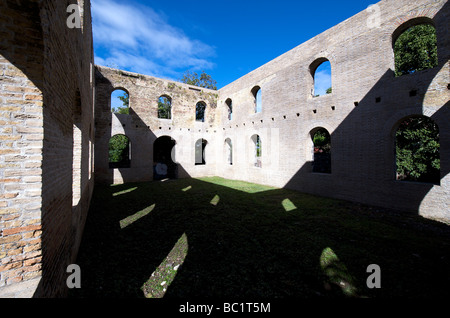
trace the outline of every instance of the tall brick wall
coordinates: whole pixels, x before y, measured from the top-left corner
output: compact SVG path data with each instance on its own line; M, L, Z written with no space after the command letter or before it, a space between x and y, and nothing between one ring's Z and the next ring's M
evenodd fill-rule
M29 1L25 7L11 1L1 1L0 8L1 25L0 64L1 73L0 84L0 144L0 226L1 230L0 243L0 288L29 280L33 281L35 286L42 273L41 232L41 210L43 123L43 37L40 22L39 10L37 2Z
M1 129L0 168L1 189L0 218L1 233L0 242L0 295L8 297L62 297L66 291L67 266L75 261L93 186L90 165L94 132L93 109L93 58L90 10L82 10L83 29L69 29L66 23L68 16L66 9L69 4L90 5L89 1L30 1L22 2L2 0L0 6L2 40L0 48L1 86Z
M255 130L275 135L275 141L269 136L263 139L263 170L250 167L249 161L234 164L223 171L222 176L244 178L251 181L291 188L310 193L410 211L429 217L450 219L449 191L450 181L448 174L450 168L449 109L449 65L450 49L448 33L449 7L447 1L382 1L377 4L380 14L380 25L375 27L368 23L373 15L374 10L366 10L308 41L225 87L220 90L218 108L226 112L225 99L232 99L235 111L226 128L234 136L233 143L246 144ZM398 123L407 116L423 114L430 117L438 124L440 132L441 179L439 185L395 181L395 155L394 136ZM422 21L429 21L436 26L439 65L435 68L396 78L394 72L393 36L418 18ZM331 150L332 174L313 173L310 165L313 160L311 132L318 127L325 127L331 133ZM313 79L311 73L311 65L324 58L330 60L332 71L333 94L317 97L312 97ZM254 115L254 99L250 92L256 84L262 88L262 112ZM415 96L408 95L413 90L418 91ZM264 166L268 162L272 167Z

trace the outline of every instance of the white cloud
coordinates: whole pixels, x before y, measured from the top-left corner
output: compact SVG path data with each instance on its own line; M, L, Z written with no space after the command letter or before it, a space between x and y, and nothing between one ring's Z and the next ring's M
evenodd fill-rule
M325 95L328 88L332 87L331 79L331 75L330 71L326 70L322 70L320 71L316 71L314 81L315 86L314 91L315 95Z
M162 15L157 13L151 8L129 1L119 2L115 0L94 0L92 4L93 26L94 43L96 48L96 64L116 67L127 70L162 77L179 77L180 73L188 69L193 70L210 70L214 65L210 60L215 54L214 48L198 40L189 38L183 31L168 24Z

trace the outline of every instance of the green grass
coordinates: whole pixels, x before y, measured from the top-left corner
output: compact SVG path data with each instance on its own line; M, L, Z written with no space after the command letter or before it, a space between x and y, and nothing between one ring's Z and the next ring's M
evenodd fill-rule
M71 297L260 297L264 298L307 297L450 297L450 274L450 229L447 225L409 214L304 194L298 192L214 177L206 178L97 187L94 194L77 263L81 266L82 276L81 289L71 291ZM381 267L381 289L369 289L365 283L370 274L365 271L371 263Z

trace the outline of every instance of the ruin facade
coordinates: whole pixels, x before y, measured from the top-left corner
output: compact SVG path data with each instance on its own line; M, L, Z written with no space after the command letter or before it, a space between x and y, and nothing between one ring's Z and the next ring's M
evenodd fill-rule
M75 262L95 182L107 184L156 180L156 163L163 157L174 167L169 178L216 176L293 189L317 195L407 211L432 219L450 221L450 106L450 38L448 34L449 9L447 1L418 0L413 3L405 0L383 0L370 9L363 11L216 91L177 82L95 65L93 55L90 1L25 1L26 5L10 0L0 0L1 29L0 52L0 146L0 297L60 297L66 294L67 266ZM423 115L430 118L439 126L440 178L437 184L399 181L396 177L395 158L395 133L402 119ZM436 28L438 59L436 67L400 77L395 76L393 42L407 28L421 23L431 24ZM312 134L320 128L326 129L331 137L330 171L318 172L313 170L314 156ZM111 167L108 156L109 142L114 135L126 135L129 140L129 164L125 167ZM330 61L332 74L332 93L317 98L313 91L315 69L324 60ZM111 113L111 93L121 88L129 94L129 114ZM82 28L68 28L67 23L67 6L75 3L81 8ZM171 118L158 118L158 99L163 96L171 100ZM202 120L196 119L196 107L200 101L205 108Z

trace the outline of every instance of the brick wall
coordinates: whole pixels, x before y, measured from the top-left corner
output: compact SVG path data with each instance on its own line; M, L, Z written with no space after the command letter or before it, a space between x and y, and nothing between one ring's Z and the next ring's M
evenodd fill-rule
M69 4L77 4L77 1L29 1L20 4L16 1L2 0L0 6L2 41L0 45L1 98L0 175L1 182L0 219L1 232L0 243L0 295L8 297L57 297L66 294L66 267L75 260L93 186L90 165L92 153L93 131L93 94L94 80L90 69L93 65L91 23L89 10L83 10L83 29L68 29L66 22L68 15L66 9ZM89 0L79 3L90 7Z
M204 138L212 145L216 144L214 138L220 118L217 113L217 91L207 89L203 89L185 84L118 70L97 66L96 91L96 115L95 170L96 182L103 183L117 183L153 180L153 145L156 139L163 136L168 136L176 140L175 151L175 156L180 168L178 171L179 177L210 175L215 175L215 159L216 155L211 146L207 147L208 164L204 166L196 166L194 161L195 151L195 143L199 138ZM110 138L117 134L125 134L131 141L131 164L129 168L120 168L110 169L108 163L108 145ZM111 113L111 93L117 89L122 89L129 93L129 99L130 115ZM157 112L158 100L163 95L171 97L172 103L172 114L171 119L160 119ZM195 110L196 104L201 101L206 103L205 122L195 122Z
M30 288L35 288L42 271L41 236L42 232L41 213L43 122L43 81L42 77L43 41L37 2L30 1L23 7L12 1L1 1L0 8L1 33L0 54L0 196L0 295L2 288L29 280L34 282Z
M188 85L103 67L94 67L90 10L90 1L26 1L0 0L0 297L60 297L66 294L67 265L75 262L94 184L93 171L97 182L114 183L153 180L153 144L158 137L168 136L176 142L174 158L178 164L178 177L193 177L213 175L295 189L315 194L405 210L432 218L450 220L450 127L449 123L450 39L447 34L450 11L447 1L416 0L384 0L377 4L380 14L380 25L368 24L371 12L366 10L319 35L217 91L196 88ZM435 120L440 129L441 178L439 185L395 181L394 131L401 119L412 115L426 115ZM398 78L393 77L394 60L392 47L393 35L415 18L431 21L437 29L439 65L435 68ZM313 173L311 163L314 157L311 135L320 126L331 134L331 173ZM110 169L108 163L108 141L114 134L125 134L131 139L131 167L123 169ZM324 58L331 62L333 94L314 98L311 93L313 82L311 67ZM130 95L130 115L112 115L110 109L111 92L117 88L125 88ZM66 24L68 4L79 4L82 9L82 29L69 29ZM157 119L157 101L162 94L172 97L172 115L170 119ZM200 139L207 140L205 165L195 165L195 143ZM207 105L205 122L195 122L195 104L203 100ZM262 88L262 112L254 114L255 104L252 90L256 85ZM260 136L262 153L259 166L255 166L255 135ZM233 145L232 166L228 162L228 138ZM233 117L228 119L227 98L233 101ZM418 90L415 96L408 95L411 90Z
M226 177L236 177L255 182L291 188L310 193L410 211L424 216L450 220L449 193L450 179L448 175L450 162L449 117L449 64L450 50L448 32L449 7L447 1L382 1L377 4L380 14L380 26L374 27L368 24L372 11L366 10L306 42L221 89L219 95L218 109L226 113L225 99L232 99L234 108L233 119L224 126L241 154L236 150L234 155L244 157L245 145L254 133L258 131L268 134L263 140L263 168L259 170L249 166L248 160L235 163L219 174ZM441 179L439 185L395 181L395 156L394 137L396 126L401 119L408 115L428 115L440 126ZM407 22L417 18L433 23L437 30L439 65L434 68L398 78L394 77L393 35ZM312 173L311 165L313 158L311 132L319 127L325 127L331 134L331 148L332 174ZM325 58L331 62L333 93L315 98L310 94L314 84L310 65ZM263 109L262 113L254 114L254 99L250 92L255 85L261 86ZM409 94L410 90L418 90L418 94L412 98ZM272 142L270 133L274 133L280 137ZM272 167L267 167L266 162L272 163Z

